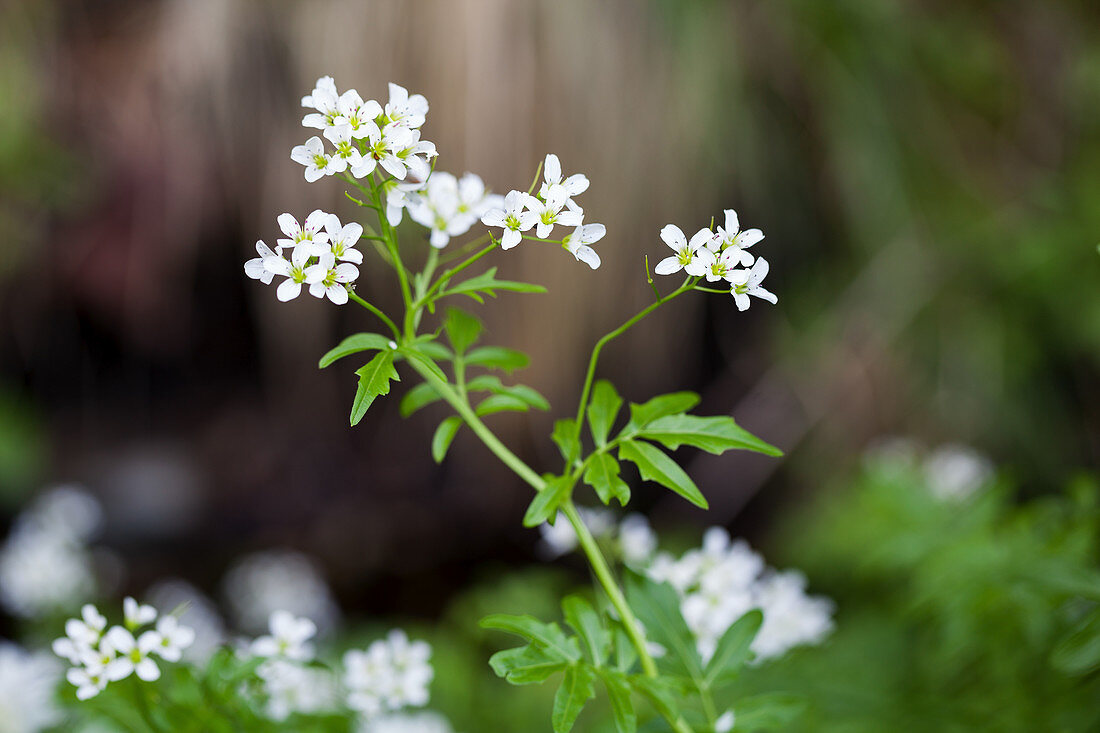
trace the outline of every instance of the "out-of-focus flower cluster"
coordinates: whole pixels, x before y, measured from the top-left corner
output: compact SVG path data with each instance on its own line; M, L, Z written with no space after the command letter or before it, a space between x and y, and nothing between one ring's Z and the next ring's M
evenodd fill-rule
M94 538L102 519L102 510L97 500L79 487L63 486L48 491L40 496L18 517L0 551L0 602L7 611L24 618L40 618L48 614L69 611L84 599L97 593L97 583L88 542Z
M573 199L588 189L590 180L583 174L579 173L564 177L557 154L546 155L543 166L543 183L535 194L512 190L504 198L502 204L486 212L481 221L488 226L501 228L503 232L500 241L501 248L507 250L522 242L523 233L534 229L538 239L548 240L556 224L575 228L560 240L562 247L595 270L601 263L599 256L590 246L604 237L606 230L603 224L584 224L584 211Z
M46 652L29 652L13 643L0 640L0 730L15 733L31 733L48 728L60 722L62 714L55 701L56 691L61 675L61 664Z
M156 658L169 662L180 662L183 650L192 644L195 638L194 629L180 625L175 615L158 615L156 609L127 597L124 602L124 624L108 627L106 618L92 604L86 604L82 609L80 618L69 619L65 625L65 636L53 641L53 652L73 664L65 676L76 689L78 699L85 700L98 695L110 683L135 675L146 683L160 679L161 673Z
M927 451L916 441L909 438L896 437L880 440L867 449L864 458L869 465L884 470L897 470L922 474L929 492L936 498L947 502L964 501L974 495L993 480L995 474L993 462L987 456L971 447L957 443L948 443Z
M795 646L820 643L832 629L833 604L828 599L806 595L806 578L796 570L778 571L766 567L763 559L742 540L731 542L728 531L714 526L706 531L702 547L690 550L678 558L663 552L656 555L646 570L648 576L659 582L668 582L681 597L681 611L696 640L699 652L705 661L712 656L721 637L729 627L748 611L758 607L763 614L763 624L751 647L758 661L780 656Z
M653 271L659 275L670 275L682 270L692 277L704 277L709 282L726 282L739 310L744 311L750 307L750 295L776 304L777 296L760 286L769 272L769 263L763 258L755 259L748 249L765 238L761 229L742 230L736 212L732 209L726 209L724 223L714 229L707 227L699 229L689 240L681 228L673 224L666 225L660 232L660 238L675 253L659 261Z

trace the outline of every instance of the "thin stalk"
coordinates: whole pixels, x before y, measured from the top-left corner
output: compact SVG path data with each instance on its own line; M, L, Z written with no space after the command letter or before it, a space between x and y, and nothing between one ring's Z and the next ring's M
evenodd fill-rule
M372 304L359 296L353 291L349 291L349 298L368 310L384 322L389 328L397 341L401 339L401 334L395 323L383 312Z
M427 291L413 306L419 308L423 307L437 290L438 291L442 284L458 273L470 266L496 248L498 245L494 242L482 249L460 264L443 272L437 280Z

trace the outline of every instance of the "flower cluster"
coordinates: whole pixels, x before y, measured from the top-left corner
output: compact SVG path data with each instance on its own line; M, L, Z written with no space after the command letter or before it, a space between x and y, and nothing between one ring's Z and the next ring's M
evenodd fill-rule
M223 581L223 594L236 625L246 632L255 632L264 627L270 628L270 619L281 611L289 611L292 615L308 617L321 631L330 630L338 623L340 613L332 592L314 559L297 551L284 549L262 551L244 555L231 565Z
M424 124L428 110L427 100L420 94L410 95L406 89L391 82L389 86L389 101L384 107L375 100L364 100L354 89L339 93L331 76L319 78L311 94L302 98L302 106L314 110L302 119L303 127L319 129L335 149L329 153L320 136L313 136L302 145L292 148L291 159L305 166L304 175L307 181L314 182L325 176L348 172L357 179L369 176L379 167L395 179L404 180L410 175L420 181L427 180L431 169L429 160L437 155L434 143L421 139L420 127Z
M613 512L604 508L577 507L582 521L595 538L608 543L615 554L631 567L640 567L650 560L657 547L657 538L645 516L636 513L628 514L616 525ZM575 531L563 514L559 513L553 525L546 523L539 526L541 538L538 549L540 554L547 559L553 559L577 549L578 541Z
M285 278L277 288L277 298L281 301L289 301L299 296L303 285L308 285L309 293L318 298L327 298L336 305L343 305L349 300L348 288L359 276L358 264L363 262L363 254L354 247L363 235L363 226L354 222L343 225L337 216L318 209L309 214L302 224L290 213L282 213L277 220L284 237L278 240L274 251L261 240L256 242L257 257L247 261L244 266L246 276L270 285L276 276ZM287 250L291 252L289 260L284 254Z
M386 639L373 642L366 650L350 650L344 656L344 684L348 691L348 705L368 718L407 707L419 707L427 704L429 697L428 686L434 674L429 662L432 648L424 641L410 641L402 630L392 630Z
M961 502L970 498L991 482L995 475L994 466L989 457L969 446L955 443L944 444L928 452L917 442L908 438L899 437L882 440L868 448L865 454L865 462L882 470L910 472L920 474L930 493L937 499L947 502Z
M96 591L96 581L88 545L100 525L102 512L99 502L82 489L64 486L48 491L35 500L29 508L18 517L9 536L0 550L0 602L6 610L21 617L37 618L52 612L71 608Z
M698 650L704 661L709 661L725 631L748 611L758 607L763 614L763 623L751 647L758 661L774 658L799 645L819 643L831 631L833 606L828 599L805 595L805 577L796 571L779 572L766 568L763 559L743 541L731 542L727 530L715 527L706 531L702 548L690 550L678 559L667 553L657 553L646 572L655 581L669 583L681 597L681 613L695 637Z
M606 230L603 224L583 224L584 211L573 199L588 189L590 180L583 174L577 173L564 178L558 157L551 153L546 156L543 167L543 182L536 195L512 189L505 197L502 204L485 213L481 220L486 226L502 228L503 232L500 241L501 248L507 250L519 245L524 233L534 228L538 239L547 240L557 224L575 229L560 240L562 247L593 269L599 268L601 262L599 256L590 246L604 237Z
M464 235L488 211L503 205L503 198L498 194L491 194L480 177L467 171L460 180L450 173L438 171L431 174L425 184L414 186L410 184L395 184L390 186L387 198L387 210L395 207L399 215L400 211L396 197L401 196L400 204L409 210L410 219L430 230L430 245L438 249L445 247L452 237Z
M167 662L179 662L184 649L194 641L195 634L193 630L180 624L174 615L159 616L153 607L137 603L132 597L124 600L124 625L107 628L107 619L90 603L82 608L81 617L68 620L65 625L66 635L54 641L52 647L55 654L66 659L73 665L66 673L67 680L75 687L78 699L85 700L99 694L111 682L121 680L133 675L146 682L159 679L161 672L154 657Z
M756 259L747 250L765 238L760 229L741 230L737 213L732 209L726 209L724 226L700 229L689 240L680 228L673 224L665 225L659 236L674 254L659 261L653 271L659 275L670 275L682 270L692 277L704 277L709 282L727 282L738 309L743 311L749 308L751 295L775 304L777 296L760 286L769 272L769 264L763 257Z
M60 663L45 652L29 652L14 644L0 640L0 730L21 733L51 729L63 718L55 700L57 684L60 678Z

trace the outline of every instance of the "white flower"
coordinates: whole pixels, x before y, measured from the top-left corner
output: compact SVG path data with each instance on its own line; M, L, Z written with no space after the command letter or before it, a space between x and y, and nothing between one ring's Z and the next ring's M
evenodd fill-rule
M295 249L291 262L280 256L269 257L264 259L264 266L275 275L287 277L277 288L277 298L284 302L294 299L300 295L303 283L312 285L321 281L327 276L328 270L319 264L306 266L305 262L308 258L304 249L300 247Z
M410 178L422 181L427 180L431 172L430 160L438 155L435 143L430 141L420 140L420 130L410 130L408 138L404 142L404 147L397 148L393 151L408 169L406 179Z
M390 81L389 86L389 100L384 109L384 120L385 124L396 123L410 129L416 129L424 124L429 107L427 100L423 95L417 94L410 96L406 88Z
M522 233L534 227L538 219L538 215L534 212L525 210L525 193L513 189L504 198L502 207L490 209L482 216L481 220L486 226L503 228L503 234L500 240L501 248L507 250L519 244L522 238Z
M257 669L257 676L263 680L267 698L267 714L273 720L282 721L294 713L311 714L333 707L336 700L336 687L331 674L325 670L307 667L284 659L274 658L263 663Z
M764 613L764 623L750 647L760 661L780 656L793 647L800 645L820 643L832 630L833 603L827 599L807 596L805 592L806 579L795 570L767 575L757 586L757 604Z
M341 122L324 130L324 137L334 144L335 150L331 157L330 169L334 172L342 172L350 167L353 171L362 166L363 157L353 139L353 128L348 124Z
M334 214L329 214L325 224L325 228L328 235L331 252L337 260L359 264L363 262L363 254L355 246L363 235L363 226L355 221L342 226L339 218Z
M660 230L660 238L675 254L658 262L653 271L659 275L670 275L685 269L689 275L697 277L705 274L705 267L699 262L698 254L713 237L712 231L705 228L701 229L688 241L683 231L677 226L671 223Z
M339 111L338 107L339 97L333 78L329 75L319 78L311 94L302 98L301 103L303 107L315 109L316 113L307 114L302 121L303 126L322 129L332 124Z
M994 471L992 462L984 455L965 445L949 444L937 448L924 461L924 474L930 490L935 497L942 500L957 501L964 500L972 495L992 478Z
M150 655L162 644L160 634L155 631L146 631L135 639L131 632L116 625L107 631L105 639L119 655L105 666L104 672L109 680L115 681L121 680L133 674L143 681L154 681L160 678L160 669Z
M296 661L307 661L313 658L313 646L308 642L317 633L317 627L309 618L296 618L292 613L282 610L272 612L269 622L270 635L262 636L254 640L250 646L252 654L263 657L280 657Z
M339 156L333 156L325 152L323 143L319 136L312 136L304 144L293 147L291 153L291 159L305 167L304 176L307 181L312 183L327 175L332 175L347 169L347 161Z
M453 733L453 729L447 719L435 712L422 712L413 714L406 713L390 714L364 720L363 724L357 733Z
M732 285L731 293L739 310L744 311L748 309L750 304L749 295L754 296L774 304L777 303L777 298L774 294L759 286L769 272L769 263L762 257L757 259L751 270L734 270L728 278Z
M342 94L339 98L337 104L338 113L331 123L336 126L345 125L350 129L350 137L360 139L367 137L371 128L376 128L375 119L381 115L382 109L378 102L371 100L365 102L353 88Z
M386 192L386 217L391 226L395 227L400 224L403 218L404 209L418 202L419 198L415 194L425 189L427 181L412 181L407 179L403 182L391 179L386 181L383 185Z
M194 631L193 644L179 645L183 651L183 658L202 667L226 640L225 624L211 599L187 582L176 578L170 578L159 581L147 590L146 595L159 609L175 609L170 617L177 619L178 624ZM164 635L164 630L158 629ZM162 616L162 620L168 616Z
M701 269L708 282L716 282L720 280L730 280L737 271L733 269L741 260L740 255L742 251L736 248L728 248L717 253L705 246L698 249L695 255L695 261L688 268L689 274L694 274L695 269Z
M330 215L317 208L307 216L303 225L299 223L295 217L288 213L281 214L277 219L279 226L285 237L277 241L279 248L275 254L281 254L281 249L301 248L305 257L318 256L329 251L328 242L329 235L321 229L327 229Z
M563 226L579 226L583 220L583 211L578 207L574 206L565 208L569 200L565 191L559 188L551 191L545 200L524 193L525 206L536 216L536 235L541 239L547 239L551 233L555 224L559 224Z
M78 700L87 700L97 695L107 686L108 680L104 669L89 669L81 667L74 667L66 671L66 680L77 688L76 693Z
M564 514L559 512L553 525L546 523L540 525L541 540L538 549L543 558L550 560L572 551L578 545L578 539L572 526ZM578 513L582 521L594 536L601 537L609 535L614 527L614 519L612 513L605 509L592 509L585 507L578 507Z
M625 562L630 565L640 565L646 562L651 558L657 547L657 538L645 516L637 513L632 513L623 518L618 527L618 540L620 552Z
M48 729L60 722L61 713L55 701L56 687L61 675L60 664L43 653L31 653L12 643L0 640L0 730L10 733L34 733Z
M359 178L370 175L379 164L385 171L398 180L402 180L406 177L407 169L405 163L398 154L412 147L416 140L415 134L407 128L399 125L390 124L380 130L376 127L368 129L367 149L359 164L351 170L352 175Z
M128 596L124 598L123 606L124 614L124 623L127 629L132 631L144 625L149 624L156 620L157 614L156 609L149 605L140 604L132 597Z
M567 199L580 194L587 190L590 182L584 174L574 174L563 180L560 162L557 156L551 153L545 157L544 166L544 182L540 189L539 195L544 200L548 200L552 197L564 195Z
M365 650L350 650L344 656L344 684L348 691L348 706L368 716L409 706L424 706L429 700L428 686L435 675L429 663L432 648L424 641L411 642L402 630L394 630L383 640L375 641Z
M337 305L347 304L349 298L346 284L355 281L359 275L359 270L355 265L348 263L335 264L335 256L330 252L321 256L319 262L311 267L318 267L323 273L323 277L310 283L309 293L317 298L323 298L327 296L330 301Z
M173 662L180 661L183 651L194 643L196 636L194 629L180 624L178 619L172 615L167 615L160 618L157 623L156 630L160 637L160 644L155 650L156 654L166 661Z
M256 245L256 249L258 256L247 261L244 266L245 272L248 277L252 279L259 280L265 285L271 283L275 273L264 267L264 259L268 257L273 257L277 255L261 240L257 240Z
M431 175L423 192L407 194L409 214L412 219L430 230L430 245L438 249L445 247L452 237L465 234L477 219L469 213L460 213L459 181L455 176L447 172L437 171Z
M488 211L503 206L503 199L500 195L491 194L486 188L482 179L474 173L466 172L457 183L457 191L458 203L456 211L457 215L468 219L467 229Z
M728 710L716 720L714 725L715 733L729 733L734 727L736 718L733 709Z
M563 245L578 261L582 261L594 270L600 266L601 261L597 253L589 246L603 238L607 232L604 224L582 224L563 239Z
M268 627L270 617L276 610L285 610L297 616L307 617L315 622L320 629L331 629L338 623L339 611L331 591L315 562L303 553L287 550L271 550L246 555L236 561L227 573L222 583L226 602L233 615L237 626L250 632L258 632Z
M726 209L724 226L719 226L710 246L718 252L733 251L731 258L735 264L750 266L753 262L753 256L745 250L764 239L764 233L759 229L740 230L737 214L733 209Z

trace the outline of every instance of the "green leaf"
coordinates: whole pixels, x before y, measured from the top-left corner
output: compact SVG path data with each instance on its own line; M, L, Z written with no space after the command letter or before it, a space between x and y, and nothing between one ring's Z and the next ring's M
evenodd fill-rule
M634 733L637 729L637 717L631 699L630 685L624 676L611 670L599 668L596 672L607 690L617 733Z
M757 609L753 609L744 615L728 628L719 641L714 654L705 670L705 685L710 686L737 673L745 665L751 653L750 646L760 629L763 619L762 613Z
M670 672L696 680L703 680L702 664L693 636L681 614L679 598L675 590L667 583L658 584L646 578L630 573L627 577L626 591L629 603L645 626L646 632L650 639L664 646L667 652L658 662Z
M606 505L610 503L612 498L617 498L621 506L625 506L629 501L631 494L630 488L620 477L620 467L615 458L606 453L593 455L583 477L584 482L594 488L602 502Z
M679 715L675 693L666 680L637 675L629 678L630 685L648 700L654 708L663 718L675 720Z
M417 347L406 346L400 348L397 352L410 360L416 362L431 371L436 378L443 382L448 382L447 376L431 357L425 354Z
M481 295L496 297L496 290L525 293L546 293L546 288L542 286L528 283L495 279L497 268L493 267L482 274L459 283L451 287L447 287L436 296L437 299L451 295L464 294L481 303L485 302Z
M463 424L463 420L457 416L452 416L443 420L437 428L432 438L431 449L433 460L438 463L442 462L447 452L457 433Z
M382 335L371 333L359 333L347 337L335 347L322 356L319 362L319 368L325 368L341 358L356 353L369 350L383 350L390 349L391 339Z
M625 673L629 672L637 659L637 653L628 635L621 624L615 624L613 634L613 641L615 660L615 668L619 671Z
M429 383L420 383L406 393L402 399L399 408L400 413L402 417L407 418L419 410L426 406L442 399L441 397Z
M496 413L508 411L519 412L525 412L530 409L530 405L526 402L519 398L508 394L493 394L488 397L478 404L475 411L478 416L486 416Z
M753 731L758 730L786 730L793 721L804 711L806 704L802 698L788 693L769 693L740 699L733 708L735 715L735 730Z
M575 639L568 638L556 623L544 623L528 615L521 616L501 614L494 614L482 619L480 623L481 628L503 631L519 636L563 662L571 664L580 661L581 653Z
M590 429L597 446L601 447L606 444L608 435L618 413L623 401L609 381L601 380L595 384L592 393L592 398L587 410L587 415Z
M388 349L378 353L371 361L356 371L359 381L350 416L350 423L353 427L359 423L376 397L388 394L390 390L390 382L401 380L394 366L394 360L396 353L392 350Z
M572 418L555 420L551 437L557 446L564 460L571 465L580 453L580 444L576 436L577 426L576 421Z
M1071 675L1081 675L1100 667L1100 607L1089 614L1058 642L1051 654L1051 662L1056 669Z
M564 661L558 656L534 645L523 646L495 653L488 662L495 673L509 682L518 685L541 683L567 666L568 662Z
M592 606L580 596L573 595L565 598L562 602L562 609L565 622L576 631L582 641L591 661L595 667L602 667L606 661L611 648L611 633L602 625L600 616Z
M639 441L630 440L619 444L618 455L621 460L628 460L636 464L643 479L656 482L677 493L695 505L704 509L708 509L708 503L692 480L676 462L655 446Z
M470 352L465 360L468 365L500 369L509 373L514 370L524 368L529 364L529 357L520 351L504 347L494 346L478 347Z
M448 338L456 354L462 354L472 345L476 342L483 329L483 324L478 318L457 308L447 308L444 325Z
M665 416L654 420L639 431L638 436L656 441L673 450L685 444L716 454L735 449L749 450L773 456L782 456L782 451L760 439L738 426L732 417L726 416L705 417L680 414Z
M523 401L532 407L541 410L548 410L550 406L549 402L542 395L532 388L525 385L504 385L496 375L482 374L467 382L466 387L468 392L488 391L497 394L509 395Z
M425 341L417 341L414 346L423 354L436 361L452 361L455 355L445 345L435 341Z
M566 669L562 683L555 696L552 718L554 733L569 733L586 702L594 696L594 680L595 676L592 670L586 666L571 666Z
M630 407L631 417L630 425L626 426L628 431L631 427L640 428L661 417L685 412L696 406L700 400L699 395L693 392L684 391L657 396L640 405L631 403Z
M568 476L556 476L548 479L545 487L537 493L527 509L523 521L524 527L535 527L547 522L551 522L556 517L558 508L563 501L569 497L573 484Z

